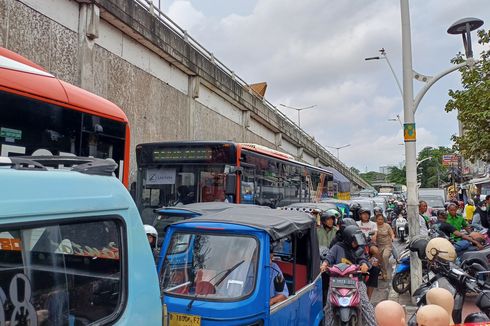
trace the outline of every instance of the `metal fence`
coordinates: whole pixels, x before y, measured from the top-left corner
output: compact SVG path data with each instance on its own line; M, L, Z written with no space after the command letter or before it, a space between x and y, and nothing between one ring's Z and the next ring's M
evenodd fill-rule
M133 0L138 4L147 10L151 14L159 19L159 21L178 35L185 41L195 50L212 62L214 63L217 68L241 85L242 87L246 87L249 91L262 101L265 106L283 119L303 137L325 152L330 161L334 162L338 165L334 167L347 177L352 180L356 180L359 185L368 185L361 177L353 172L343 163L339 160L329 151L301 128L286 115L282 112L274 105L254 91L247 82L240 77L236 75L234 71L228 68L225 64L215 57L213 53L209 51L169 17L161 11L161 2L158 0L158 5L155 5L152 0Z

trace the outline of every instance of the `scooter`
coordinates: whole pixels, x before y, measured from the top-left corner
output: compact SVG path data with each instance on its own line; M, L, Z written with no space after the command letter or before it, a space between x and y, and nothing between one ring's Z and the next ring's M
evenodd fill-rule
M396 233L401 242L404 242L406 237L408 236L408 222L406 218L401 214L400 214L396 220L395 224L396 226Z
M340 263L328 268L330 279L330 294L328 300L332 307L334 317L339 325L361 325L361 314L359 286L359 276L364 274L359 272L359 266Z
M400 294L402 294L409 290L411 285L410 278L410 250L407 248L401 253L397 260L397 264L395 270L392 281L392 286L394 291Z

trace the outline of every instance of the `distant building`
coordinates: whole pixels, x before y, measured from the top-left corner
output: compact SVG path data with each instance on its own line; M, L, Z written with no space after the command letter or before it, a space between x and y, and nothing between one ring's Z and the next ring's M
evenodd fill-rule
M387 175L392 171L390 170L394 167L392 166L380 166L379 168L379 172L383 174Z

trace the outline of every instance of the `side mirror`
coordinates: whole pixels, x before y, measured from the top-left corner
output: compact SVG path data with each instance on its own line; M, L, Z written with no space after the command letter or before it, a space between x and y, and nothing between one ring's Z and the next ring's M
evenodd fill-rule
M479 283L483 283L482 284L487 283L487 281L490 281L490 271L480 271L476 273L476 278ZM477 265L481 267L481 265L479 264L475 264Z
M236 183L237 175L235 174L229 174L226 176L225 191L225 195L235 195L236 191Z
M371 236L375 235L375 231L371 231L367 234L369 234L369 236Z

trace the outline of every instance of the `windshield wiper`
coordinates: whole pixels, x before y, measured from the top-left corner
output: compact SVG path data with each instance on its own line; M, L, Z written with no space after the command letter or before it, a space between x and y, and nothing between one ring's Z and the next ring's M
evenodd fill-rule
M218 273L212 278L208 281L213 285L214 288L223 282L229 275L232 271L233 271L243 263L246 261L242 260L233 266ZM199 295L200 294L196 293L187 306L187 310L191 310L193 302L196 300ZM211 283L212 279L213 280L222 273L224 273L222 277L215 283Z

